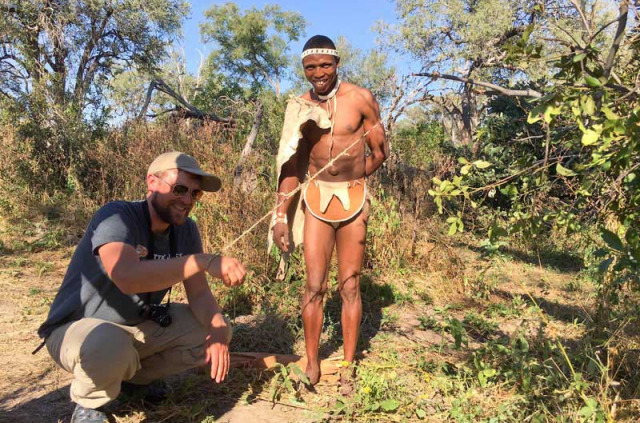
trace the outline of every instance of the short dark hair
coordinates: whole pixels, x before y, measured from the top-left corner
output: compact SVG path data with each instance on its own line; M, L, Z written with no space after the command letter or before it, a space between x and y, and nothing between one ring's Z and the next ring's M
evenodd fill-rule
M314 48L325 48L336 49L334 42L329 38L323 35L314 35L306 42L303 48L303 51Z

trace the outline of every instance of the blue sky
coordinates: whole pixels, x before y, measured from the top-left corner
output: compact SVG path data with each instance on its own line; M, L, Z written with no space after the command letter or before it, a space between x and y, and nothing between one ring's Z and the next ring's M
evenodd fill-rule
M395 21L394 4L391 0L328 0L308 1L298 0L262 1L239 0L234 2L243 10L253 8L262 9L267 4L278 4L283 10L300 12L307 22L307 31L306 36L298 42L292 45L292 53L299 52L307 38L316 34L326 35L335 40L340 36L346 37L353 47L363 50L367 50L374 47L376 35L373 30L375 23L381 20L391 23ZM198 50L207 55L211 51L211 47L206 47L201 40L198 24L204 21L204 11L214 5L227 3L224 1L191 1L191 17L185 22L183 30L184 38L181 43L187 59L189 71L195 72L200 60Z

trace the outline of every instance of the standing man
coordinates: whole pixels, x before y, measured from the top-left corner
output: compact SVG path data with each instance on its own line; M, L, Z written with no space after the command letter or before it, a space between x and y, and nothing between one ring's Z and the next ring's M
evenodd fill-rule
M216 192L222 187L220 179L202 170L194 158L183 153L173 152L160 155L149 166L146 178L148 192L145 200L137 202L120 201L108 203L96 212L73 256L59 291L53 302L47 319L38 331L55 363L74 375L70 391L72 401L76 403L71 423L100 423L109 421L101 407L115 399L123 389L144 392L149 400L160 400L164 393L150 387L152 381L207 363L211 363L211 378L218 383L224 380L229 370L229 345L232 328L223 315L207 284L206 273L220 279L228 286L236 286L244 281L246 271L237 259L202 253L202 245L197 225L187 216L204 192ZM189 304L170 303L171 288L182 281ZM168 290L167 303L161 304Z
M340 80L338 74L339 56L334 43L328 37L317 35L308 40L303 49L302 64L306 78L313 88L298 98L291 98L288 103L278 157L278 208L272 220L272 239L281 250L288 254L303 240L307 279L302 305L302 315L308 364L305 372L314 386L320 379L319 343L323 318L323 299L327 289L328 268L335 244L338 261L338 287L342 301L341 321L344 344L344 360L350 363L354 361L362 314L362 308L359 283L365 246L367 222L366 178L378 168L388 156L389 151L380 117L379 105L369 90ZM330 165L305 187L298 199L288 194L310 175L314 175L328 165ZM353 368L350 368L351 377L341 383L352 385ZM365 142L371 154L365 156ZM344 394L352 387L343 386Z

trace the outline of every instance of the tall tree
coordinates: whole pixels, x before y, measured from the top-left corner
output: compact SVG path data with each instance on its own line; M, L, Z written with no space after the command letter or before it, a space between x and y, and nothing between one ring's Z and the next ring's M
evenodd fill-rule
M528 31L540 11L537 1L496 0L395 0L399 21L398 25L382 28L386 40L399 51L407 52L420 63L423 72L437 79L441 75L455 75L465 79L484 78L488 75L504 79L514 76L521 70L508 62L508 50L512 43ZM446 81L430 88L437 93L429 98L441 109L445 126L449 128L452 141L457 144L470 144L485 107L485 99L479 98L474 87L463 80L454 83Z
M288 76L288 68L289 60L287 55L291 43L298 40L303 35L306 22L299 13L282 11L280 7L275 5L267 5L261 10L255 8L242 12L235 3L227 3L221 6L214 6L205 12L207 21L199 26L204 42L214 42L217 48L211 53L209 63L235 79L249 86L254 92L259 91L266 82L275 92L279 98L281 90L281 81Z
M40 0L22 1L0 0L0 94L31 113L36 113L33 102L34 95L43 101L45 105L56 105L61 111L74 110L80 117L89 105L101 109L102 91L105 84L119 69L130 67L151 70L165 57L166 46L178 35L182 20L190 10L185 0Z

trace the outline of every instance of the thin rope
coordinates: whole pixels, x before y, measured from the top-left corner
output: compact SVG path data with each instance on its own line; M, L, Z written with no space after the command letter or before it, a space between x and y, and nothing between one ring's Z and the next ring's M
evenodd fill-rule
M330 143L329 156L330 162L333 158L334 136L334 128L337 115L337 95L333 95L334 103L333 109L331 113L331 118L330 137L331 141ZM330 109L330 99L327 104L327 108Z
M226 251L237 243L241 239L254 229L263 221L267 218L272 216L275 211L291 197L308 185L313 180L317 178L317 176L332 166L334 162L347 153L347 151L353 147L362 140L373 130L380 124L379 120L370 130L365 132L357 139L334 158L330 160L327 164L301 184L298 185L295 189L284 195L285 198L258 220L231 242L222 248L222 251Z

